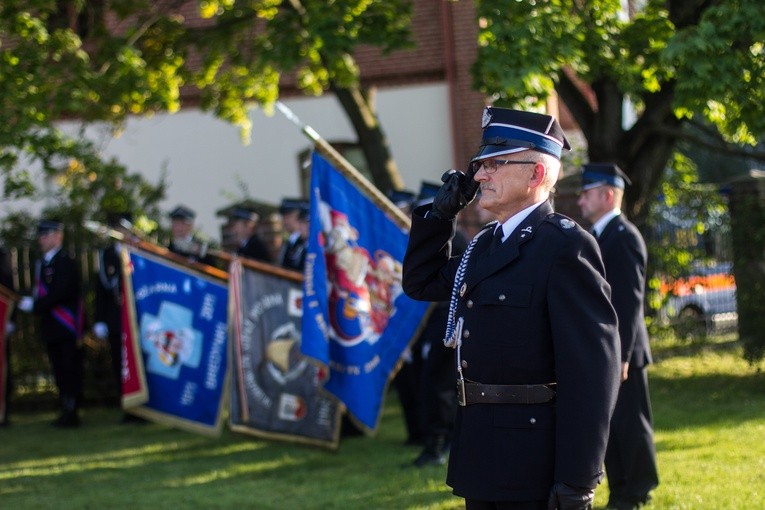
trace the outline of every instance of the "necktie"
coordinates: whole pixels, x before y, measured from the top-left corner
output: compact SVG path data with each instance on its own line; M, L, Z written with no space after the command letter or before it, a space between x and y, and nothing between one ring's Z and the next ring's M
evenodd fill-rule
M503 239L503 228L500 226L495 229L492 241L489 251L490 253L498 249L502 245Z

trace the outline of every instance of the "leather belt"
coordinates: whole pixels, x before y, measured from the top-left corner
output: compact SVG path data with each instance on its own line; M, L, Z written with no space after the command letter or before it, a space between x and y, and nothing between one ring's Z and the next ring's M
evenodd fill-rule
M457 379L457 389L459 406L464 406L477 403L500 404L537 404L549 402L555 397L556 393L554 387L556 383L527 385L496 385L475 383Z

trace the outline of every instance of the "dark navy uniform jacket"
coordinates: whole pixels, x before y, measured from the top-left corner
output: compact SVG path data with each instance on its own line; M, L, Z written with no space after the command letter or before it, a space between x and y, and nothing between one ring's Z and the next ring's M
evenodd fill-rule
M109 336L121 336L121 287L122 269L120 255L115 245L110 245L99 252L100 260L99 274L96 276L95 289L94 318L95 322L103 322L108 326Z
M305 239L299 237L292 242L286 240L280 259L281 266L287 268L302 272L304 270L308 244L306 239Z
M39 290L34 303L34 313L40 315L40 337L46 342L60 342L77 340L82 328L82 319L80 307L80 279L78 267L76 262L62 247L52 258L47 265L42 258L39 262L39 277L46 288L43 296ZM61 319L66 316L66 320Z
M168 251L187 258L193 262L198 262L209 265L215 266L216 258L209 254L206 254L200 258L199 253L187 251L188 249L184 246L178 245L172 239L168 246ZM193 237L191 243L202 247L205 243Z
M241 256L252 259L272 263L273 259L267 246L257 235L253 235L248 239L246 243L238 248L237 253Z
M572 221L555 213L546 201L531 213L496 251L487 254L493 231L489 230L475 245L466 271L464 292L460 293L456 316L464 318L461 353L464 378L484 384L534 384L557 383L556 401L543 404L473 404L458 409L446 480L456 495L470 499L500 501L546 500L554 480L574 486L594 488L601 478L610 420L619 385L620 353L616 314L610 303L610 288L604 277L604 268L595 240ZM455 222L423 217L429 205L414 210L409 242L403 268L403 289L413 299L433 301L449 300L460 258L450 256L450 239L454 236Z
M644 295L647 259L647 252L644 240L637 228L622 215L618 215L607 224L598 238L598 242L604 261L607 279L612 289L612 303L620 319L619 328L621 343L621 356L623 362L629 362L631 367L640 368L652 362L647 329L644 318Z

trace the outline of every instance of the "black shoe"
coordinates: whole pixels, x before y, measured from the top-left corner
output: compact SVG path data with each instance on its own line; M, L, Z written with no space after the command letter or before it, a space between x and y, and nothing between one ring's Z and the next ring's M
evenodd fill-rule
M640 503L636 502L621 500L610 500L610 498L606 506L606 510L637 510L641 505Z
M425 441L422 437L416 436L411 436L407 438L407 440L403 443L405 447L406 446L417 446L421 447L425 445Z
M120 421L121 424L143 424L147 421L142 417L128 413L124 413Z
M75 428L80 426L80 420L77 414L73 413L62 413L51 425L58 428Z
M441 452L435 452L428 449L424 449L421 453L412 463L415 467L434 466L441 466L446 464L447 460L446 455Z

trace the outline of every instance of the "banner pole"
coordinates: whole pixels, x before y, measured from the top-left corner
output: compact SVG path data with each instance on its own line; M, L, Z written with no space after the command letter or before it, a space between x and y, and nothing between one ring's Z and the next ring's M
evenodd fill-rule
M301 129L304 134L314 142L317 151L329 160L337 170L369 196L369 198L401 227L409 230L411 223L410 218L394 204L373 184L310 126L301 122L295 113L281 101L276 101L276 107L285 117Z
M172 252L167 248L147 240L142 239L131 230L131 235L127 235L110 227L96 221L90 220L85 220L82 225L91 232L101 237L110 237L114 239L136 247L178 263L187 267L193 268L209 276L224 280L228 280L228 272L221 269L199 262L191 262L184 257ZM219 258L228 264L233 257L229 254L220 250L208 249L207 253ZM123 227L128 228L125 223L121 222Z

